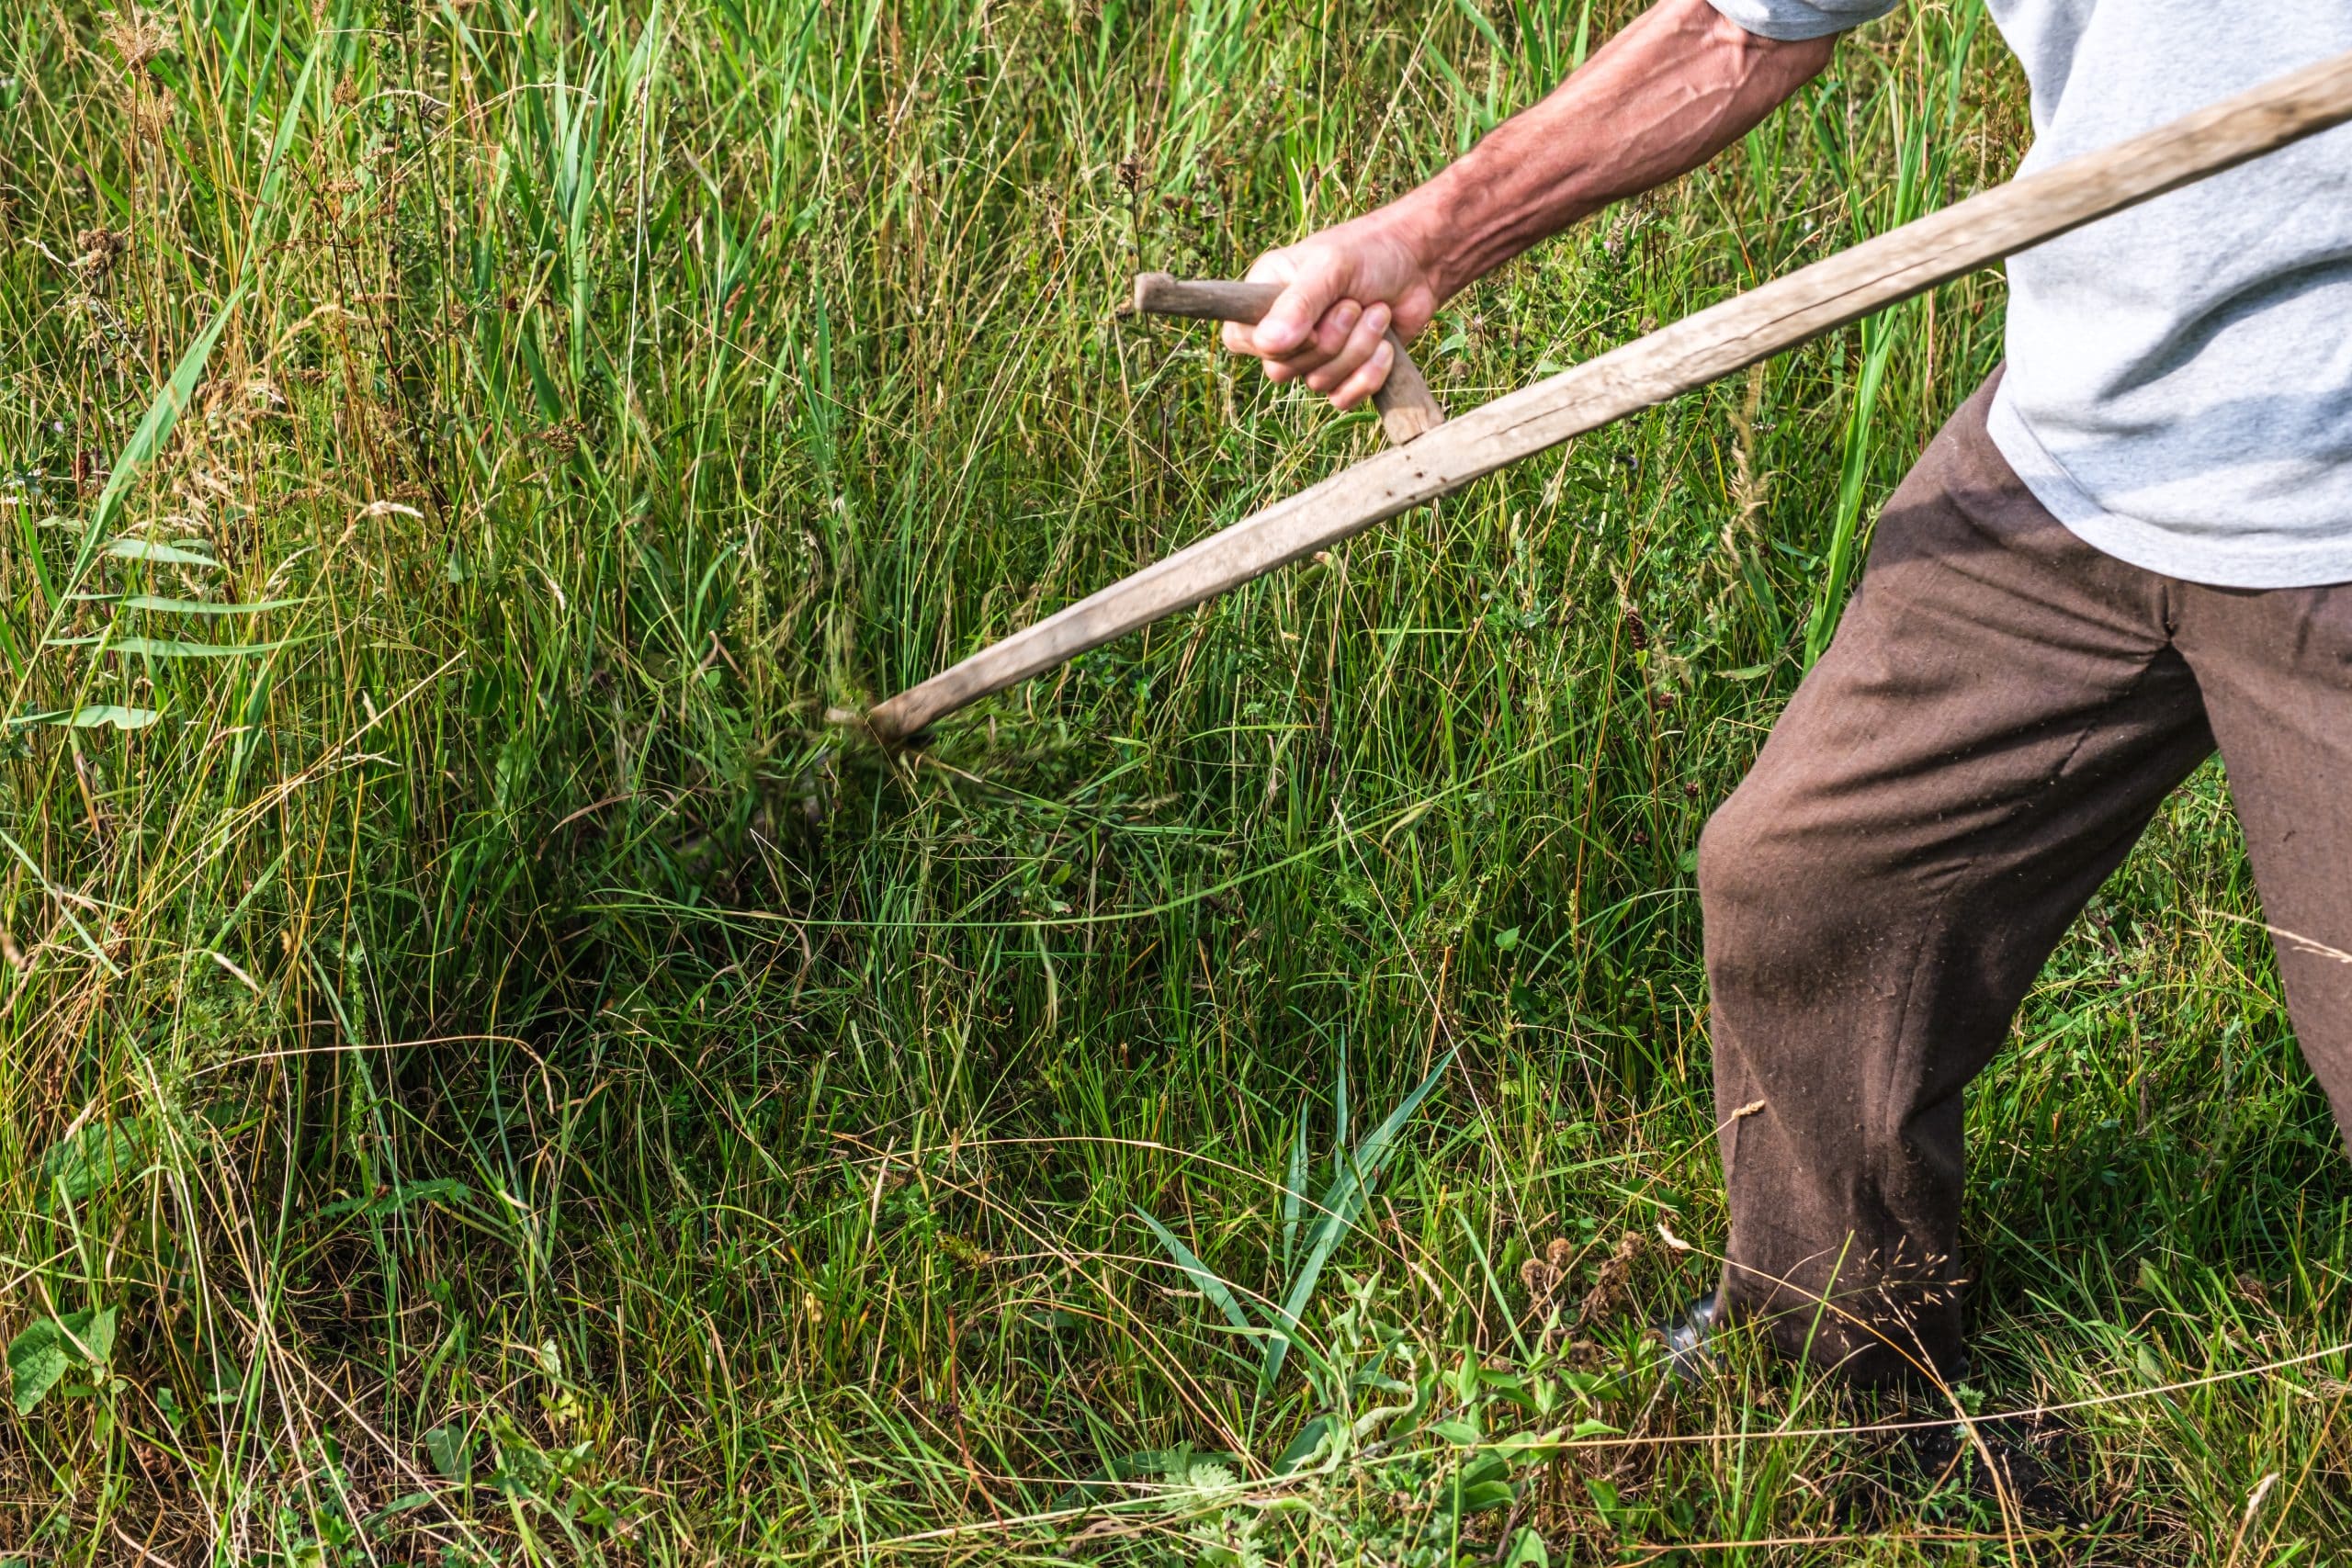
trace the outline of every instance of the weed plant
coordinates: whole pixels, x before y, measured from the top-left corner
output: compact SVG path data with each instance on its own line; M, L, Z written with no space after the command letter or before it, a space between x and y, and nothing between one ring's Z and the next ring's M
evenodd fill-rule
M822 715L882 694L1374 447L1377 428L1235 369L1202 328L1115 317L1135 270L1233 276L1255 251L1404 189L1567 71L1630 13L1615 0L184 0L157 13L29 0L0 36L0 746L1 1560L12 1563L2321 1562L2351 1546L2346 1167L2291 1040L2219 774L2198 775L2069 937L1971 1107L1977 1371L1940 1410L1857 1400L1730 1346L1719 1378L1671 1385L1641 1324L1707 1284L1722 1234L1691 852L1836 618L1889 486L1999 352L2003 286L1988 272L1553 454L969 711L903 758L847 747ZM2023 87L1973 4L1929 0L1847 41L1827 75L1704 172L1604 216L1451 304L1417 351L1446 400L1464 407L2007 175L2028 137ZM1990 1427L2041 1468L2001 1468L1953 1420L2023 1412Z

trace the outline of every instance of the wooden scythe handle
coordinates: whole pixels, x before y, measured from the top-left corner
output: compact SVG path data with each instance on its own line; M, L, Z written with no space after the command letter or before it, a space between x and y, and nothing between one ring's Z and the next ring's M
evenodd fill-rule
M1135 279L1134 309L1140 313L1252 323L1260 321L1283 291L1279 284L1178 279L1166 273L1146 273ZM1446 415L1393 327L1385 335L1395 355L1389 374L1373 400L1382 418L1385 432L1393 445L1404 446L1443 422Z
M1193 606L1515 461L1679 394L1962 274L2132 205L2352 119L2352 52L2346 52L2126 141L1985 192L1702 310L1559 375L1487 403L1411 443L1374 456L1104 588L876 706L863 722L878 739L902 741L943 716L1156 620Z

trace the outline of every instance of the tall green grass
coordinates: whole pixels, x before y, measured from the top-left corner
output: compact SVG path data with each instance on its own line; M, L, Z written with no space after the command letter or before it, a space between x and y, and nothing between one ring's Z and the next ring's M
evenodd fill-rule
M906 759L846 748L822 714L885 693L1374 446L1377 429L1238 372L1199 330L1113 317L1135 269L1212 274L1411 184L1569 67L1629 13L1588 0L518 5L186 3L151 17L44 3L0 36L0 595L9 704L0 776L0 1325L15 1363L0 1433L0 1560L335 1562L842 1561L2318 1561L2346 1547L2347 1179L2322 1102L2295 1058L2218 774L2200 774L2070 938L1973 1106L1980 1370L1963 1408L2013 1413L2052 1473L2048 1496L1991 1483L1971 1448L1871 1429L1900 1416L1734 1353L1719 1384L1666 1386L1639 1324L1706 1282L1721 1233L1690 852L1840 607L1887 489L1999 350L2000 282L1983 276L1522 468L974 710ZM1972 6L1922 5L1847 43L1827 77L1708 170L1572 233L1448 308L1419 351L1451 403L1466 405L2006 175L2026 136L2021 86Z

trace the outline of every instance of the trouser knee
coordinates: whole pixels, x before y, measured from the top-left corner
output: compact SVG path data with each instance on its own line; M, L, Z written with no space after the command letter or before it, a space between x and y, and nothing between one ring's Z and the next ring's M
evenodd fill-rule
M1697 858L1697 876L1710 971L1724 967L1738 973L1817 960L1856 936L1857 911L1871 874L1835 836L1792 829L1785 810L1768 794L1743 786L1715 813L1702 831Z

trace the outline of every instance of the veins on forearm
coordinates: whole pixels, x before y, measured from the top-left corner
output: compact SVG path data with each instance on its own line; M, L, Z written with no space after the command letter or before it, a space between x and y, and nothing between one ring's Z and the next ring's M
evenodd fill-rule
M1553 94L1498 128L1461 160L1398 203L1397 219L1421 233L1440 297L1451 294L1544 239L1616 200L1694 169L1755 124L1827 63L1834 39L1777 42L1745 33L1702 0L1665 0L1616 36Z

